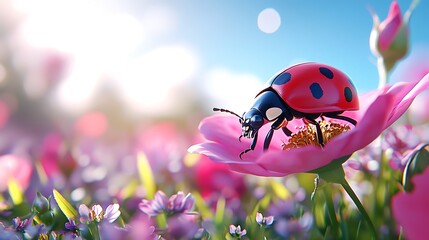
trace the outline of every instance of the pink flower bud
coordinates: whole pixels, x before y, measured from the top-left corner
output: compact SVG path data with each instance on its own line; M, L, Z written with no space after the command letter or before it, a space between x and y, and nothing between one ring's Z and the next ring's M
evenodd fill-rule
M374 25L370 37L370 44L371 50L375 56L383 58L388 72L393 67L395 63L406 55L408 51L409 32L408 23L412 8L415 6L413 4L406 15L402 15L401 10L397 1L392 1L388 15L380 24L378 16L374 13L373 14Z

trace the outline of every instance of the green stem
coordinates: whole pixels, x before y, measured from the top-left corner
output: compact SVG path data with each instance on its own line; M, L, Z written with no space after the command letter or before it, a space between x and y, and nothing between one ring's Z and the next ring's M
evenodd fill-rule
M370 218L362 204L359 199L356 195L353 190L348 183L345 178L340 182L340 183L350 197L353 201L362 215L366 221L372 232L374 239L378 239L376 230Z
M94 222L90 222L88 225L88 227L90 234L92 238L92 240L100 240L100 236L98 226L98 224Z
M387 84L387 72L383 57L379 57L377 60L377 65L379 76L379 84L378 88L380 89L384 88Z
M362 204L348 183L345 178L345 173L343 168L341 164L351 156L345 156L345 157L332 161L331 163L321 168L311 171L318 174L320 178L321 178L328 182L340 184L342 186L353 201L364 218L367 222L372 232L374 239L378 239L376 230L370 218Z
M335 234L339 235L339 222L338 222L332 197L332 193L329 186L326 186L322 188L325 196L327 209L328 211L329 218L331 222L333 230L335 233Z

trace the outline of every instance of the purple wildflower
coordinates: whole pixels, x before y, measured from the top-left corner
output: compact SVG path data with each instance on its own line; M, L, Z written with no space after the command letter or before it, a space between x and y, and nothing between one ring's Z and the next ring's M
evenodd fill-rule
M169 215L173 215L175 214L187 212L192 209L194 204L194 200L193 196L189 193L186 195L180 191L176 194L172 195L168 200L166 195L162 191L158 191L155 195L154 200L149 200L143 199L139 206L140 210L146 214L150 216L155 216L163 212Z
M166 209L170 212L177 213L182 213L191 209L193 209L192 208L194 204L194 200L191 194L189 193L185 196L183 192L179 191L178 193L170 197L169 201L168 202L168 209Z
M177 215L179 216L175 216L168 219L168 223L167 234L166 239L194 239L200 229L198 222L197 216L193 215Z
M20 239L21 235L20 237L17 232L16 232L12 229L5 227L1 221L0 223L0 239Z
M155 195L153 200L149 200L143 199L141 203L139 205L140 210L150 216L155 216L164 211L167 207L168 200L165 194L161 191L157 191Z
M109 223L113 223L120 215L121 213L119 209L119 204L112 204L107 207L104 215L104 219L108 221Z
M241 229L241 227L239 224L237 227L234 225L230 225L229 227L229 231L231 235L231 236L235 237L239 239L244 236L245 236L247 232L246 229Z
M404 125L394 129L390 129L386 132L385 136L384 149L388 150L389 156L389 165L393 170L404 169L407 161L406 156L419 144L419 140L417 136L414 132L412 126L408 125Z
M23 232L27 226L29 222L28 219L21 220L20 217L17 217L12 220L13 224L14 227L16 231L21 232Z
M268 227L272 225L274 221L274 217L272 216L264 217L261 213L257 212L256 215L256 221L259 225L263 226Z
M81 217L80 220L83 223L97 221L95 222L99 222L103 220L107 220L109 223L113 223L120 215L119 204L113 204L109 205L106 209L106 211L104 214L103 208L99 205L94 205L90 210L85 204L81 204L79 207L79 213Z
M65 228L70 231L75 232L78 230L78 226L77 226L75 221L74 220L70 218L68 222L65 223Z

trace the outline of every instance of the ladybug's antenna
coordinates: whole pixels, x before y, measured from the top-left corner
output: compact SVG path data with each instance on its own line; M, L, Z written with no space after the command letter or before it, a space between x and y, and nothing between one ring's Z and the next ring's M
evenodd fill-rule
M236 116L241 120L243 120L243 118L239 115L234 112L231 111L226 109L218 108L213 108L213 111L217 111L229 113Z

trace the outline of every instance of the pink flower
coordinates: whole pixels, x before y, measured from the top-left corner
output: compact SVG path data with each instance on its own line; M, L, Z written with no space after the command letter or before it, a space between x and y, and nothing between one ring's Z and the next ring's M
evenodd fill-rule
M64 139L60 134L56 133L51 133L46 135L42 141L42 144L40 148L39 158L43 168L45 172L48 177L55 180L63 177L63 175L68 178L77 167L77 163L71 149L64 148Z
M210 161L207 157L203 156L196 165L195 170L195 181L199 189L202 196L206 199L213 197L217 198L221 196L227 199L236 198L241 196L245 192L246 188L243 175L237 173L230 170L227 165Z
M140 130L137 137L136 148L137 151L142 151L147 155L152 169L156 175L165 171L171 171L172 165L177 172L182 166L182 158L185 152L183 150L187 146L189 146L188 137L175 123L169 122L162 122Z
M390 54L389 49L393 48L396 50L400 50L400 59L406 54L408 46L408 27L406 21L404 25L404 23L400 8L398 2L394 1L390 6L389 13L386 19L380 23L378 17L374 12L373 16L374 22L373 30L371 31L370 40L371 49L375 55L380 55L384 57Z
M349 156L354 152L366 146L379 136L382 132L397 120L407 109L415 97L429 85L429 73L420 81L399 83L366 94L360 97L360 110L347 112L343 114L356 120L358 125L349 131L332 138L323 148L315 145L309 145L284 151L281 146L287 140L282 131L275 131L269 150L263 152L263 141L258 141L255 150L244 154L241 160L239 154L250 146L250 140L246 138L240 142L238 138L241 133L241 126L236 117L224 115L215 115L202 120L200 127L200 131L207 141L190 147L189 152L198 153L208 156L212 161L228 164L234 171L263 176L284 176L295 173L311 171L320 168L329 164L334 160ZM288 125L289 129L303 124L301 120L293 120ZM259 136L265 136L270 126L267 124L259 130Z
M429 193L427 190L427 184L429 181L429 168L427 168L422 174L414 176L412 180L414 187L413 191L408 193L404 192L399 193L392 198L392 203L393 215L398 224L402 226L407 239L426 239L429 233L429 229L427 224L429 221L429 205L427 204L429 201Z
M16 181L23 191L28 187L32 172L33 168L30 162L25 158L15 155L10 154L6 155L0 156L0 192L5 191L8 187L8 182L12 180Z

